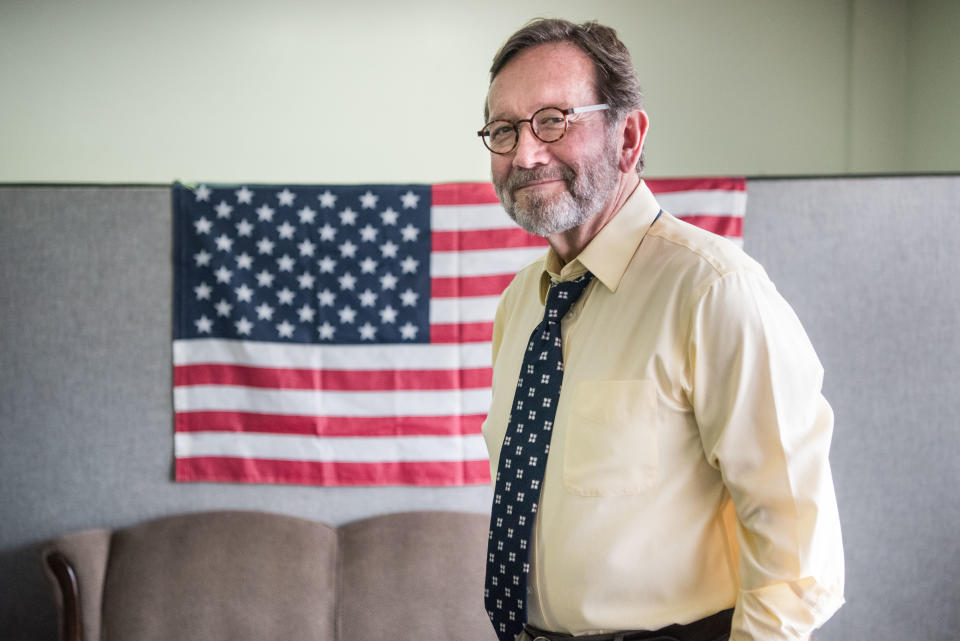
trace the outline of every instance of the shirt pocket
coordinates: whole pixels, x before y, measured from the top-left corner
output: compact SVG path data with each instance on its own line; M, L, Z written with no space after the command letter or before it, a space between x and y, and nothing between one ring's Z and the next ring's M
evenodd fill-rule
M579 383L575 388L566 432L563 471L564 486L569 492L585 496L603 496L636 494L653 487L658 475L658 406L656 385L652 379L619 381L587 381Z

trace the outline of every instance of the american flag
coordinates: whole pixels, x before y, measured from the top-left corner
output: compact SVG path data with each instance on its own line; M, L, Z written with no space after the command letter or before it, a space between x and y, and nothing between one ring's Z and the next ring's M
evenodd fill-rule
M518 228L501 208L490 183L458 183L431 185L176 185L172 189L175 227L174 384L176 480L333 485L448 485L490 483L489 465L480 430L490 399L490 338L498 297L517 271L545 252L545 241ZM741 243L747 183L740 177L647 180L665 210Z

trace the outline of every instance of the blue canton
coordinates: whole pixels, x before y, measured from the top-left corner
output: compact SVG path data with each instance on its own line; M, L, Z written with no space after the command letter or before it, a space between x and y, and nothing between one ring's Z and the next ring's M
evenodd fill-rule
M430 256L430 217L431 193L429 185L281 186L200 185L192 189L176 183L173 194L177 262L175 338L216 338L331 344L429 342Z

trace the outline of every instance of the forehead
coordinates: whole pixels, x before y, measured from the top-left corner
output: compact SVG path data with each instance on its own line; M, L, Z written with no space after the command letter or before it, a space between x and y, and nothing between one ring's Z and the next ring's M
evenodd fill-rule
M502 117L511 118L527 117L534 111L545 106L572 107L596 103L595 72L593 63L587 55L575 45L568 43L552 43L536 46L522 51L503 67L491 83L488 95L488 106L491 119Z

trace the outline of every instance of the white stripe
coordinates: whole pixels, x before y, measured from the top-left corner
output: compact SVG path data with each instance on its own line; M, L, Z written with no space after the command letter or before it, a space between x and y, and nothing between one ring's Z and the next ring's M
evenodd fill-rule
M180 339L173 342L173 356L174 366L213 363L301 369L356 370L452 369L490 366L491 343L443 344L338 345L286 344L209 338L211 339Z
M484 276L516 273L545 254L546 246L539 247L526 247L485 250L457 251L434 251L431 255L430 277L457 277Z
M743 216L746 208L746 192L734 190L689 190L678 192L659 193L654 195L664 209L675 215L699 213L698 214ZM485 204L481 205L450 205L434 206L431 215L431 226L434 231L461 231L516 228L516 224L510 218L499 204Z
M299 461L338 462L454 461L486 460L488 456L482 435L377 437L330 437L224 432L180 432L175 435L175 453L177 458L211 456L219 456Z
M459 231L518 228L516 224L498 202L493 204L455 205L435 205L431 211L431 227L433 231Z
M231 411L273 414L340 417L441 416L468 414L484 414L489 408L491 393L489 388L451 390L351 391L267 389L225 385L174 386L174 408L176 412L199 411Z
M454 323L493 322L500 296L489 296L487 297L448 298L438 298L430 300L430 323Z
M743 217L746 207L746 192L725 190L699 190L660 194L656 194L656 199L663 209L678 217L688 214L727 215L738 217Z

